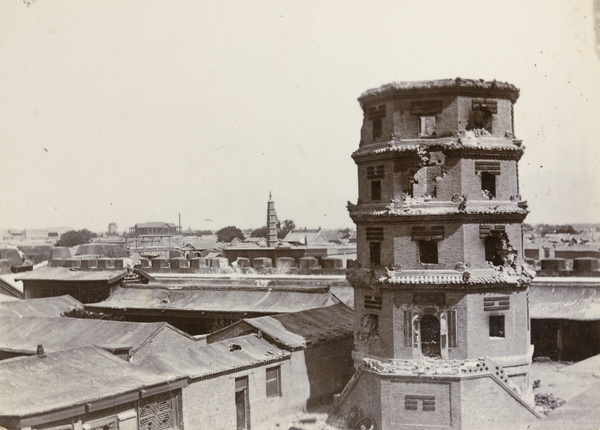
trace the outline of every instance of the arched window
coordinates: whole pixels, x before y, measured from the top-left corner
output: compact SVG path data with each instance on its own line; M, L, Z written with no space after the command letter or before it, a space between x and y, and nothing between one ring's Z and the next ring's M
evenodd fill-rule
M441 357L440 340L440 321L433 315L429 314L423 316L420 323L421 341L421 350L423 355L429 357Z

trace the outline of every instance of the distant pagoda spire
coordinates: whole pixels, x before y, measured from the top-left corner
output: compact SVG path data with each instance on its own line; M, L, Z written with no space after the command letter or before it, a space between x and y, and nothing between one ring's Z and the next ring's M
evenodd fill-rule
M277 217L271 192L269 194L269 199L267 209L267 247L274 247L277 243Z

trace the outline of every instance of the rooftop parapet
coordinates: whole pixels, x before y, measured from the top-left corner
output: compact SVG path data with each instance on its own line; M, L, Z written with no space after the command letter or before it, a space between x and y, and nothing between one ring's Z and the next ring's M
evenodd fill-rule
M518 98L520 92L518 88L511 84L494 80L490 81L469 79L463 79L458 77L454 79L447 79L423 81L395 82L390 83L365 91L358 99L362 107L364 103L382 99L386 97L402 95L413 96L417 94L456 94L476 96L485 96L509 99L514 104Z

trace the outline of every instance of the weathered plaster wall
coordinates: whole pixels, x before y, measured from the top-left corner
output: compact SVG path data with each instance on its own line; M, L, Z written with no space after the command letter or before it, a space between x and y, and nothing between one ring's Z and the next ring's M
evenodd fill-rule
M344 402L340 405L340 409L337 414L341 421L345 421L348 426L357 422L363 418L370 418L375 420L376 424L376 428L386 428L380 426L382 422L381 388L378 376L368 371L363 371L358 377L358 379L350 391Z
M488 376L483 378L468 379L461 381L461 400L462 430L469 430L494 429L518 430L526 428L539 419Z
M443 428L447 429L460 428L455 426L458 419L456 415L460 413L458 407L451 402L452 390L452 382L439 380L412 380L415 378L397 378L389 377L381 379L381 397L383 413L382 420L382 428L396 429L417 428L426 430ZM431 410L424 409L422 397L433 399L435 409ZM417 405L417 410L408 409L406 405L406 397L414 399Z
M306 369L303 370L302 360L292 363L289 359L281 362L199 381L190 381L189 385L183 389L183 406L184 426L189 429L212 428L236 428L235 387L235 379L244 376L248 376L248 393L249 397L251 426L255 429L267 428L276 424L279 418L295 411L300 410L304 407L306 400ZM281 385L282 395L278 397L266 397L266 369L281 365Z

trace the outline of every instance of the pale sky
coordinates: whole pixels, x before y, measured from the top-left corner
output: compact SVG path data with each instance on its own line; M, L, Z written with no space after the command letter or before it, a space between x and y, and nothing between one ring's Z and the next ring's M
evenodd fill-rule
M509 1L359 1L355 0L291 1L121 0L37 0L28 7L21 0L0 0L0 144L1 150L0 228L36 228L62 225L105 232L109 222L116 221L120 232L140 222L160 221L177 223L180 212L183 227L216 229L228 225L259 227L266 222L266 203L272 191L279 219L293 219L299 227L352 227L345 202L357 200L357 172L350 154L358 147L362 113L356 98L365 90L390 82L460 77L511 82L522 91L515 107L515 129L527 149L520 163L521 194L531 205L527 222L567 223L600 221L599 150L600 126L600 61L595 51L593 0Z

